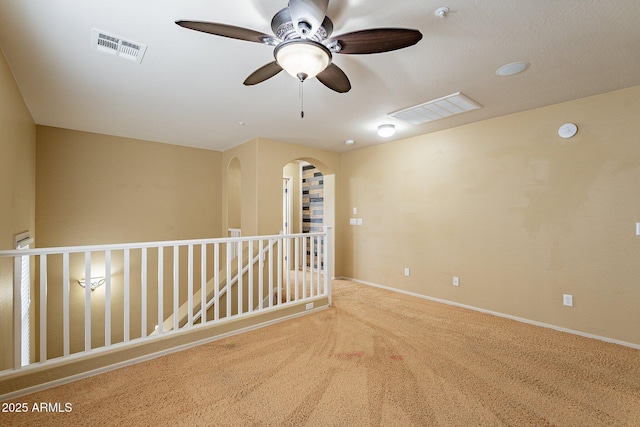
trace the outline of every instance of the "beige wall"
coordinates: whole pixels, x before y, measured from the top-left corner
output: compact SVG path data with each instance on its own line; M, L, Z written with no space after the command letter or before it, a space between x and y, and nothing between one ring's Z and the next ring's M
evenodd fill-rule
M14 249L14 235L29 230L35 238L35 169L36 129L34 122L27 108L3 54L0 49L0 250ZM6 260L0 260L0 344L12 338L12 307L13 303L12 280L9 274L3 273L7 267ZM0 368L12 364L12 358L10 346L0 345ZM9 273L12 271L11 262L8 263Z
M241 228L242 183L242 169L239 159L233 158L229 163L227 170L227 210L228 228Z
M36 127L3 55L0 50L0 207L0 249L14 249L14 235L29 230L34 234L35 206L35 167Z
M302 202L301 198L302 194L301 183L301 162L295 161L286 165L283 169L283 177L290 177L292 181L292 194L290 195L291 203L291 218L290 231L293 233L302 233Z
M365 223L362 227L346 226L340 238L344 256L344 276L640 345L640 285L640 237L635 236L635 223L640 221L640 119L640 86L629 89L521 113L344 154L342 168L343 203L338 220L346 224L354 206ZM571 120L580 128L575 138L564 140L557 135L558 126ZM574 295L574 308L561 305L564 293ZM460 276L460 287L452 287L452 276ZM404 277L403 268L410 267L410 277Z
M220 163L221 153L212 151L48 127L37 126L37 217L36 226L41 237L39 246L60 246L221 237L221 168Z
M236 157L240 164L240 179L242 183L242 194L240 198L240 205L241 221L240 226L243 235L249 236L258 234L257 223L257 199L256 195L257 189L257 155L256 153L258 141L255 139L235 147L222 153L222 166L225 171L222 177L222 192L223 219L222 224L224 232L231 226L228 215L229 209L229 190L230 186L229 182L228 169L231 162Z

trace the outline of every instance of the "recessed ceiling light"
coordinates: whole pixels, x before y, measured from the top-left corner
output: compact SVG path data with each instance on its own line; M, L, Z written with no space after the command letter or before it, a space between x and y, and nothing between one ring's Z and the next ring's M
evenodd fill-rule
M526 62L515 62L503 66L499 68L495 73L499 76L511 76L520 73L524 71L528 68L530 64Z
M347 145L351 145L355 144L355 140L351 139L347 139L346 141L345 139L345 144Z
M387 138L393 136L395 133L395 125L391 124L384 124L378 126L378 130L377 132L379 136Z

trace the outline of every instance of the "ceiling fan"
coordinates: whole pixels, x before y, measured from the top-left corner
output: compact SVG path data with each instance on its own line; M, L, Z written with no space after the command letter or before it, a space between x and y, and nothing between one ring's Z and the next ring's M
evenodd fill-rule
M274 36L265 34L249 29L220 23L180 20L175 23L186 28L219 36L260 43L275 47L274 52L275 61L267 64L255 71L244 80L244 85L256 85L276 75L284 69L301 82L316 77L322 84L339 93L348 92L351 88L350 82L344 71L332 62L332 54L371 54L391 51L411 46L422 40L422 35L418 30L399 28L382 28L362 30L332 37L333 23L326 15L329 0L289 0L288 7L281 10L272 18L271 26Z

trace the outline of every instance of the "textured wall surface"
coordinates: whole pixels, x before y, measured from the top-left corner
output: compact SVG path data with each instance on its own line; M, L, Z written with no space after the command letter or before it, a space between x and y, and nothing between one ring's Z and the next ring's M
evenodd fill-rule
M344 276L623 341L640 344L640 286L640 237L635 235L635 223L640 221L640 199L637 195L640 176L640 86L495 119L343 154L343 207L340 221L345 222L355 206L365 225L347 228L342 235ZM558 128L565 122L575 122L580 130L571 140L558 137ZM563 294L573 294L574 307L563 307ZM451 286L454 275L460 277L460 287ZM410 268L410 277L403 276L406 267Z

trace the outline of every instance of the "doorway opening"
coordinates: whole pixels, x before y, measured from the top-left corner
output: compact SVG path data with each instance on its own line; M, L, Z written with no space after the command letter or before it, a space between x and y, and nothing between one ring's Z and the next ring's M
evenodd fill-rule
M326 165L314 159L297 159L284 166L283 171L283 231L288 234L323 232L325 226L333 227L335 215L335 175ZM309 269L313 260L321 259L316 255L325 249L320 245L315 246L310 244L304 254L299 254L300 265L296 266L297 269ZM314 265L313 268L323 268L322 265ZM292 255L289 248L287 254Z

